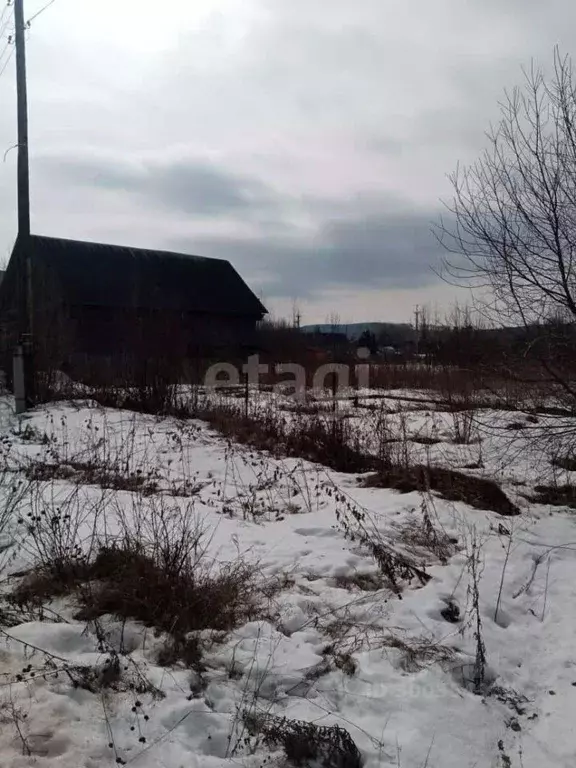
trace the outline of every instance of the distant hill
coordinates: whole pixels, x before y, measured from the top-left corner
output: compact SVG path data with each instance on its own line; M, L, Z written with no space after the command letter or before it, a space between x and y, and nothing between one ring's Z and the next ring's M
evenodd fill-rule
M388 344L392 345L414 340L416 337L415 329L409 324L405 323L366 322L364 323L338 324L334 325L329 323L302 326L301 331L307 333L312 333L316 332L325 333L329 333L333 332L345 334L351 340L357 340L365 330L373 333L382 345Z

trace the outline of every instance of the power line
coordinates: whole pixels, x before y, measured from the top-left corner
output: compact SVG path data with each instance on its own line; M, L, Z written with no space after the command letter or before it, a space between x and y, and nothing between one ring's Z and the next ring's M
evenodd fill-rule
M55 0L49 0L49 2L45 5L37 12L31 17L30 17L26 23L27 27L45 11L52 5L57 1Z
M1 78L8 66L14 54L14 48L12 45L10 53L6 59L1 69L0 70L0 78Z
M2 67L4 63L3 59L6 52L14 42L14 37L13 33L8 35L4 36L8 26L8 20L4 25L3 29L0 32L0 41L5 36L6 42L0 54L0 67Z
M10 42L12 42L14 35L15 30L13 26L10 30L10 24L8 20L0 31L0 39L5 38Z
M0 37L3 37L7 32L12 21L9 13L6 17L6 11L12 6L8 5L5 8L1 18L0 19Z
M0 69L4 64L4 57L7 51L9 50L10 46L10 42L6 42L5 46L0 54Z
M5 35L7 36L0 35L0 41L3 37L6 40L2 53L3 54L8 46L13 43L13 38L14 40L13 34L9 34L11 35Z
M6 16L7 13L12 6L12 0L8 0L0 18L0 27L4 24ZM5 25L2 29L2 34L3 34L5 27L8 23L8 21L7 20Z
M2 71L6 64L5 56L6 52L10 50L13 51L13 39L10 35L6 40L6 42L0 54L0 68ZM12 53L9 53L7 59L10 60Z
M0 55L0 77L3 75L14 53L14 45L13 47L14 38L13 34L7 35L7 41ZM13 0L8 0L0 17L0 41L7 31L11 21L9 11L13 6ZM57 1L55 0L50 0L45 5L29 18L25 25L27 30L34 20L38 18L43 13ZM11 48L10 52L4 61L4 57L8 48Z

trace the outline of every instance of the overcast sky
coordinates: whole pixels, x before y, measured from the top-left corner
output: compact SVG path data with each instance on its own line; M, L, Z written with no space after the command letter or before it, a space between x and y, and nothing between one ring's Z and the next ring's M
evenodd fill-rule
M276 314L289 314L296 299L306 322L321 322L334 313L346 322L365 320L410 320L416 303L449 304L454 292L433 275L442 253L429 229L451 191L445 176L460 162L471 162L481 151L503 89L521 81L521 66L535 59L549 65L555 43L570 54L576 39L576 2L570 0L184 0L57 0L33 22L28 36L32 225L35 233L177 250L229 259ZM16 150L0 164L0 254L9 255L16 231ZM0 154L16 143L14 57L0 78ZM33 16L48 0L26 0L26 16Z

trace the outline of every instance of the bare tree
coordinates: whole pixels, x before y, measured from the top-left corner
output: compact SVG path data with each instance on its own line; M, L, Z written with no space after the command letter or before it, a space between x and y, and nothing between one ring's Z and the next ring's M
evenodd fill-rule
M444 219L438 227L440 239L451 254L445 265L447 275L476 290L489 317L500 324L521 325L531 329L556 323L560 317L568 327L576 322L576 90L572 60L555 50L553 69L549 77L534 66L524 73L524 85L506 93L500 105L500 120L488 133L489 146L473 165L459 169L450 177L454 192L452 203L448 205L450 223ZM543 361L551 377L576 399L576 394L565 375L556 370L552 354ZM532 333L532 345L539 334Z

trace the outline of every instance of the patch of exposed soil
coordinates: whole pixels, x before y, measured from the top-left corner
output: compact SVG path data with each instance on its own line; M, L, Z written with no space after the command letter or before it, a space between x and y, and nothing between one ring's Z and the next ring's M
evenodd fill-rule
M438 493L442 498L452 501L461 501L477 509L490 510L505 516L519 515L519 509L510 500L498 484L493 480L470 475L454 470L437 467L429 467L420 465L410 467L394 466L371 475L362 482L368 487L391 488L402 493L417 491L423 492L429 490Z

